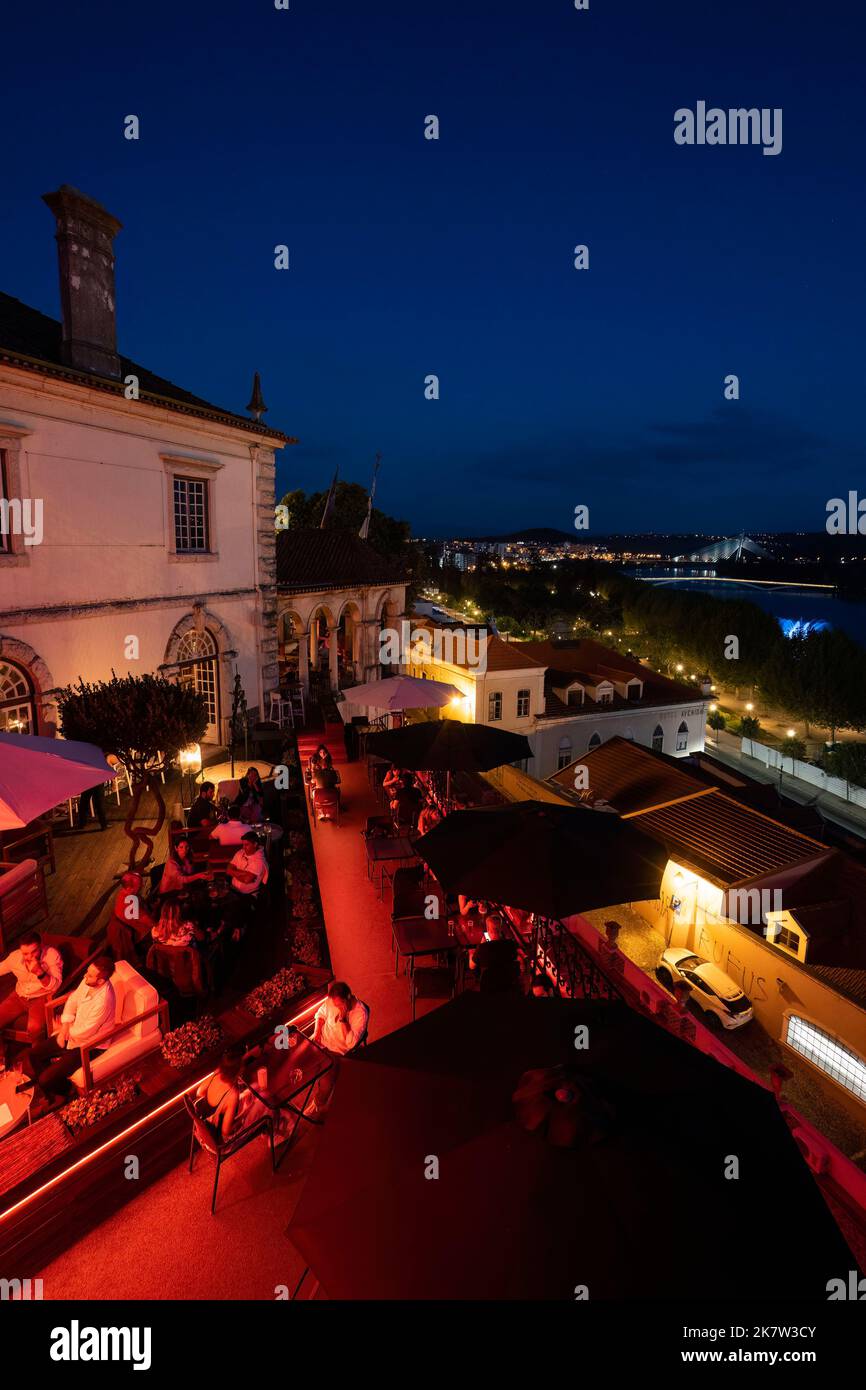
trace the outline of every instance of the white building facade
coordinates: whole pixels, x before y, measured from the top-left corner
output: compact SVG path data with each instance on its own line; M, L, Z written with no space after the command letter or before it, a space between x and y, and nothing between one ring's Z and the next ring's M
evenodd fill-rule
M116 355L111 242L119 224L89 199L66 187L47 199L58 220L63 325L0 295L0 483L6 521L0 540L0 728L49 733L57 722L53 691L78 680L99 681L118 675L160 673L201 690L208 703L207 742L225 743L235 673L240 675L248 705L264 707L268 691L277 685L274 514L275 451L289 442L281 433L203 402ZM39 539L22 524L38 512L42 519Z

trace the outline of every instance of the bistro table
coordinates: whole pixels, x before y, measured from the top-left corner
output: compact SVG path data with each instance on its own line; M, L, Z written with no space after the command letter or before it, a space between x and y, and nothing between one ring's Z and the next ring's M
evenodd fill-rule
M0 1138L9 1133L21 1122L25 1115L30 1120L29 1112L33 1094L32 1086L21 1092L17 1092L16 1087L29 1079L21 1071L12 1069L0 1073Z
M395 950L395 975L399 973L399 961L401 956L408 959L410 971L416 956L432 955L460 949L470 949L479 945L484 939L484 927L471 919L448 918L428 919L422 915L391 920Z
M418 858L414 844L407 836L371 835L365 839L368 878L372 879L375 866L379 866L380 872L379 895L381 899L384 894L384 886L385 866L387 862L404 863Z
M277 1167L291 1144L301 1119L305 1117L304 1112L318 1080L334 1067L334 1057L312 1039L308 1038L292 1025L286 1025L285 1033L281 1030L269 1038L261 1053L251 1058L245 1068L245 1078L250 1091L275 1114L284 1111L291 1120L289 1131L281 1147ZM288 1046L277 1047L277 1037L286 1037ZM259 1075L266 1070L266 1079Z

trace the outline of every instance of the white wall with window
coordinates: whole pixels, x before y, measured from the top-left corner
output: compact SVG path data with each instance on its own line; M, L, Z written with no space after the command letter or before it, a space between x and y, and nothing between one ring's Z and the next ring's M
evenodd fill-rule
M249 707L263 706L265 692L278 682L275 600L264 597L274 578L264 559L274 551L274 450L283 446L274 434L158 404L0 363L0 486L20 497L44 500L44 542L26 547L13 535L11 548L0 549L0 587L4 617L0 625L0 661L22 670L23 681L6 670L1 678L0 723L27 722L38 732L51 732L57 716L50 691L83 678L93 681L160 671L177 679L177 666L207 694L213 740L222 742L234 670L239 671ZM207 627L217 648L166 654L170 635L198 609L208 615Z
M785 1040L790 1047L848 1091L862 1101L866 1101L866 1061L814 1023L802 1017L793 1014L788 1017Z

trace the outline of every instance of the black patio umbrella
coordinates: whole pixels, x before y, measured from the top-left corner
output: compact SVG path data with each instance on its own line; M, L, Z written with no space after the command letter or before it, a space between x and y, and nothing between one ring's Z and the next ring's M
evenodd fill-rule
M667 858L662 846L613 813L532 800L488 808L476 808L453 812L415 843L417 850L446 891L536 912L554 918L626 902L657 898Z
M445 719L419 722L369 736L366 745L367 752L375 754L402 768L415 771L482 772L514 762L532 757L532 749L525 736L476 724Z
M572 1302L583 1285L589 1298L826 1299L826 1282L857 1266L770 1092L699 1052L623 1004L488 996L470 992L368 1048L364 1057L344 1063L307 1182L286 1232L331 1299L559 1299ZM586 1026L588 1047L575 1050L577 1025ZM738 1159L738 1177L732 1179L730 1157Z

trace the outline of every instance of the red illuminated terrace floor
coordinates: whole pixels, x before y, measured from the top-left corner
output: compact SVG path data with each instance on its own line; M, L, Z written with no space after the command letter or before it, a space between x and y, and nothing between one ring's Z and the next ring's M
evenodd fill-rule
M45 1299L273 1299L277 1285L295 1286L304 1266L284 1234L314 1155L321 1131L308 1130L273 1176L264 1143L253 1143L223 1169L216 1217L209 1214L213 1170L209 1161L199 1156L192 1176L181 1164L42 1270ZM369 788L365 763L346 763L341 726L329 726L326 736L300 737L301 757L326 740L341 774L345 810L340 825L317 824L312 834L333 969L337 977L346 979L371 1009L370 1036L376 1038L408 1023L411 1015L405 976L395 977L391 943L389 894L382 902L368 876L361 832L367 816L380 810ZM422 1000L418 1011L432 1006Z

